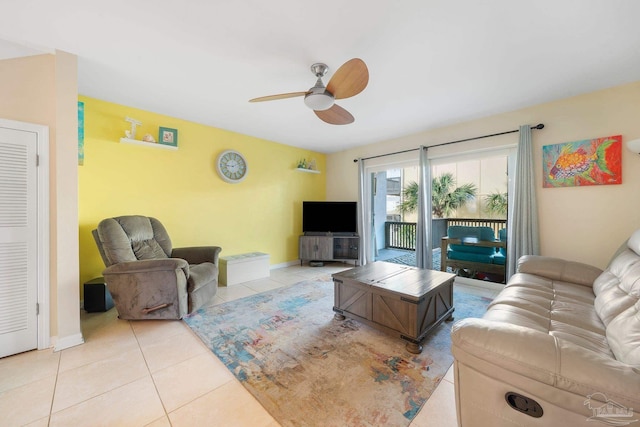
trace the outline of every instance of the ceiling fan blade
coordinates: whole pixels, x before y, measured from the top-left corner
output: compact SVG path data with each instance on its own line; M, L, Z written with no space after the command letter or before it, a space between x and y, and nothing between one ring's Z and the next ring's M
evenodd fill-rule
M303 96L307 94L306 90L305 92L297 92L280 94L261 97L250 99L249 102L259 102L276 100L289 98Z
M314 110L315 114L322 120L327 123L337 125L343 125L353 123L355 119L348 111L338 105L334 104L332 107L326 110Z
M333 94L336 99L342 99L351 97L357 95L365 89L368 83L369 75L367 66L360 58L353 58L344 64L334 73L327 86L327 90Z

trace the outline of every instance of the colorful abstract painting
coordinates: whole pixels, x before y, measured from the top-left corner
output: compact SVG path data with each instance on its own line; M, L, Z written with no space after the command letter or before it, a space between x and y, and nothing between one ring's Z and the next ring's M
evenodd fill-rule
M622 166L621 161L622 139L621 135L543 146L543 188L622 184Z
M84 102L78 102L78 165L84 165Z

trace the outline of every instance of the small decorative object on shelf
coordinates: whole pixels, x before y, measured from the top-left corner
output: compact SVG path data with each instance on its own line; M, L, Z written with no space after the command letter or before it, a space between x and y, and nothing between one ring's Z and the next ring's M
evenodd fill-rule
M135 119L126 116L125 121L131 123L131 130L125 130L125 134L126 138L131 139L135 139L136 133L136 127L141 125L143 123Z
M178 133L177 129L166 128L161 126L159 129L159 136L158 141L160 144L172 146L177 147L178 143Z
M317 170L315 160L313 159L309 161L308 161L304 158L299 161L297 165L296 170L303 172L319 173L321 172Z
M145 134L142 139L142 141L148 142L151 143L155 143L156 141L154 137L150 134Z

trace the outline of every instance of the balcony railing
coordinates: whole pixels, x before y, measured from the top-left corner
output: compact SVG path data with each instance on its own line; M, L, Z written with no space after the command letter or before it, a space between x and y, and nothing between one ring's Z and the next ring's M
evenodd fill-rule
M488 227L492 228L496 237L498 237L498 233L500 229L506 228L507 219L498 219L458 218L449 218L445 220L447 221L446 227L453 226L481 226ZM445 230L445 236L446 234L446 228Z
M416 250L416 223L402 222L385 222L385 248L393 248L407 250Z
M439 219L434 218L432 221L432 248L440 247L440 242L442 237L446 236L447 230L449 226L484 226L493 228L496 238L499 230L506 227L506 219L453 218ZM416 223L404 222L393 222L389 221L385 223L385 248L391 248L407 250L416 250Z

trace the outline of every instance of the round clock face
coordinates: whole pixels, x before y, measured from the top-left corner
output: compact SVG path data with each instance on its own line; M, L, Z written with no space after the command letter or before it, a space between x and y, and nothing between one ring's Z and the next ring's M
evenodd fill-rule
M248 170L248 166L246 160L241 154L233 150L227 150L220 154L217 159L216 166L218 173L223 180L230 183L237 183L241 181L246 177Z

